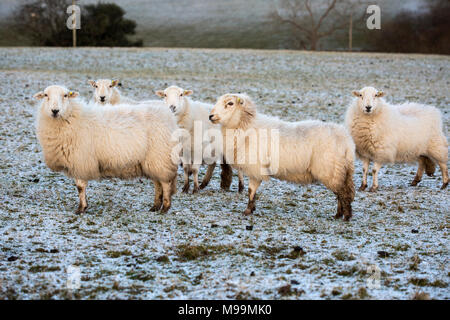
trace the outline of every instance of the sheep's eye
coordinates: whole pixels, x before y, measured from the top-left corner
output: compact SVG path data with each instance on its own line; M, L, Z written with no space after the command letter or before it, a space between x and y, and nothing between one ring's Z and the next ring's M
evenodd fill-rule
M183 95L183 93L181 93L180 96L181 98Z
M235 104L232 102L227 103L228 106L233 106Z
M44 94L45 97L48 97L48 94Z
M94 88L98 88L97 84L96 86L95 84Z
M164 97L167 97L167 94L164 94Z
M67 98L68 96L68 94L65 94L64 97Z
M112 85L110 85L109 88L112 88Z

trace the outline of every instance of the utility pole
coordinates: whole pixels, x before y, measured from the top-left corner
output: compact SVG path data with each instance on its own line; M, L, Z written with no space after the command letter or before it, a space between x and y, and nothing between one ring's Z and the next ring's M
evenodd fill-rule
M353 12L351 12L350 15L349 32L349 51L352 52L353 40Z
M76 17L75 4L75 0L72 0L72 16L73 14L72 25L73 42L73 46L75 49L77 45L76 30Z

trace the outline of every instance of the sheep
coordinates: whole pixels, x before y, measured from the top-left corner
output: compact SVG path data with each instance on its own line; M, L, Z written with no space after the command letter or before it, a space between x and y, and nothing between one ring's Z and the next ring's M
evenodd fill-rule
M343 126L337 124L311 120L298 122L289 122L257 113L255 104L246 94L225 94L219 98L210 115L211 122L222 124L222 134L226 161L249 177L248 204L243 215L251 215L255 210L255 196L258 188L263 180L267 180L271 177L290 182L302 184L307 184L317 181L321 182L337 195L337 219L343 217L348 222L352 216L352 204L355 193L353 177L355 150L353 142L349 134Z
M122 104L112 107L99 108L76 98L78 93L61 86L53 85L33 95L37 99L42 100L37 114L36 129L37 137L43 150L45 162L52 171L61 172L74 179L79 195L79 204L76 214L84 213L87 209L86 188L89 180L95 180L103 178L116 178L129 179L139 177L147 177L153 181L155 186L155 200L151 211L158 211L167 212L171 205L171 197L176 191L177 157L172 151L175 145L171 135L177 128L172 115L167 110L153 107L149 105L132 105Z
M201 124L202 132L202 138L208 130L220 129L220 126L212 124L209 120L209 114L213 105L191 100L188 96L193 94L193 90L185 90L176 86L171 86L163 90L156 91L156 95L164 99L165 104L174 114L177 120L177 123L180 128L187 130L191 143L189 147L192 153L191 157L193 160L194 144L194 126L196 122ZM200 165L191 160L183 161L184 177L184 183L183 192L187 193L189 190L189 176L193 173L194 185L193 193L197 193L199 189L205 188L208 184L215 168L215 161L208 165L207 171L201 185L198 184L198 173ZM231 168L228 164L222 163L221 166L222 170L221 175L221 188L227 190L229 189L231 183L232 173ZM243 191L243 176L239 172L239 192ZM220 154L216 155L216 159L222 156L220 151ZM210 140L205 143L211 145Z
M104 79L98 80L88 80L88 83L95 89L93 94L92 101L98 104L103 105L109 104L114 105L124 103L128 104L132 104L151 103L157 105L161 105L160 100L153 100L137 101L127 97L123 96L118 89L117 86L121 86L118 80Z
M449 181L447 168L448 152L448 143L444 134L440 111L436 107L413 103L407 103L399 105L391 105L384 100L385 93L372 87L366 87L358 91L352 91L355 98L348 108L345 117L345 123L356 145L356 153L363 163L363 179L359 191L364 191L367 187L367 178L370 162L374 161L373 172L373 184L369 191L375 193L378 189L378 173L383 164L392 163L419 163L418 171L411 185L415 186L421 181L424 171L430 176L434 174L437 161L441 169L443 180L442 190L446 188Z

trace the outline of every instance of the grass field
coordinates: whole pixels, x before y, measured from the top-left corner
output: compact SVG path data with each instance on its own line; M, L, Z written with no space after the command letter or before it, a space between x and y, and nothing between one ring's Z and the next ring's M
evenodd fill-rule
M391 102L418 101L437 106L442 112L447 138L450 121L449 56L322 53L283 51L156 49L71 49L12 48L0 50L0 204L0 299L44 299L134 298L145 299L177 298L272 299L405 299L418 298L449 299L449 190L440 191L440 172L433 178L426 177L417 188L409 187L417 167L413 165L392 165L383 167L380 174L380 191L376 194L360 192L355 196L353 220L349 223L333 220L336 202L334 195L321 185L299 186L273 180L260 186L256 214L248 218L240 215L246 205L246 195L237 193L237 177L233 181L232 192L221 192L218 169L210 185L197 195L177 193L169 214L149 213L154 187L146 180L125 181L111 180L90 183L87 191L90 208L86 214L76 217L77 193L73 182L59 173L52 173L43 163L41 150L34 132L34 115L38 104L32 98L33 94L51 84L63 84L89 98L91 92L87 80L93 78L120 78L124 86L123 93L136 99L157 98L152 92L172 84L195 90L193 98L213 103L218 96L227 92L245 92L254 98L260 111L291 121L309 119L342 122L346 107L351 100L351 91L369 84L385 90ZM80 267L81 288L69 290L67 268L73 266ZM356 164L355 184L361 183L361 163ZM183 179L180 171L178 186L180 191Z

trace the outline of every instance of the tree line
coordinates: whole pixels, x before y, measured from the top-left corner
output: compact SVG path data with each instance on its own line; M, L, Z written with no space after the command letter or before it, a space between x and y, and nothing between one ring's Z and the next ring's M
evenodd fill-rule
M289 41L283 45L286 49L319 50L326 48L345 50L356 50L389 52L450 54L450 0L425 0L420 8L414 11L405 10L389 17L382 16L381 30L368 30L365 22L368 16L366 10L370 3L366 0L276 0L268 21L280 32L288 33ZM12 28L29 39L33 45L54 46L72 46L72 34L66 27L67 7L72 4L72 0L39 0L21 5L14 14ZM137 26L135 21L124 18L125 12L120 6L110 3L100 3L82 6L81 22L82 28L77 31L77 42L79 46L143 46L143 40L134 40ZM172 46L178 46L175 37ZM239 46L245 47L245 38ZM151 46L152 42L145 44Z

